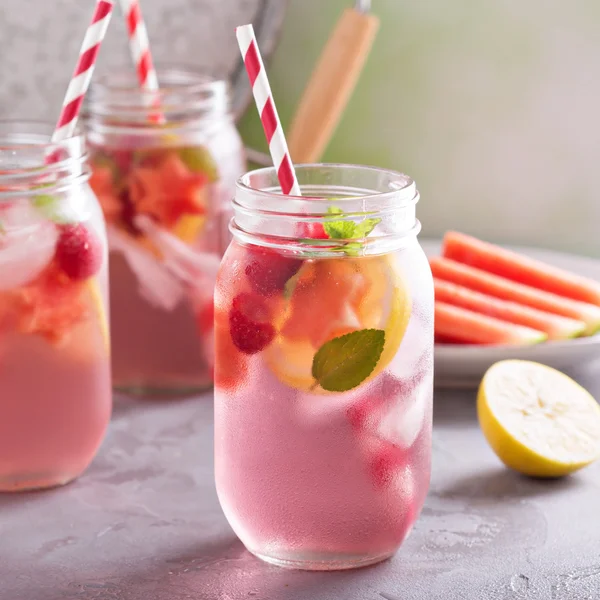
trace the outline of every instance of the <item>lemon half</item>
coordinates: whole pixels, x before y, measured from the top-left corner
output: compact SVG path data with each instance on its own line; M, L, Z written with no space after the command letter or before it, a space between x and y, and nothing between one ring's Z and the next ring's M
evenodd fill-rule
M586 390L566 375L552 368L534 362L518 360L505 360L497 363L488 369L480 385L477 401L478 418L484 435L497 456L509 467L525 475L550 478L563 476L586 466L600 457L600 406Z

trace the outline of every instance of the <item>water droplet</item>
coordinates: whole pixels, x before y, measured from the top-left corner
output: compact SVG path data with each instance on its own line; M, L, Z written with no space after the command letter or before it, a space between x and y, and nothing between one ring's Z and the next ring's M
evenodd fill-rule
M513 592L520 593L525 593L529 588L529 578L522 574L520 574L511 576L510 587Z

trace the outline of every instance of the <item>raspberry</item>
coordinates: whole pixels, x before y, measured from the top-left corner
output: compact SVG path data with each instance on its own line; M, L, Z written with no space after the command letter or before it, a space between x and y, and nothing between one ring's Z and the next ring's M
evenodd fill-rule
M318 222L310 222L306 223L299 223L297 228L298 230L297 234L299 238L318 239L329 239L329 236L325 230L322 224Z
M369 425L374 426L380 420L382 412L390 405L399 401L399 395L405 393L406 387L403 381L398 379L385 371L379 378L374 387L370 390L368 394L362 396L357 400L347 409L346 414L351 425L355 430L360 431Z
M365 427L372 412L372 397L366 397L351 405L346 412L349 421L353 429L359 431Z
M300 268L302 261L296 258L287 257L276 251L268 248L252 248L248 250L250 260L245 268L245 273L253 290L259 294L266 296L271 296L283 290L286 283L291 277L297 273Z
M60 233L56 248L55 257L60 269L72 280L84 280L96 274L102 265L102 247L99 239L92 230L80 223L61 226Z
M270 344L275 336L275 329L270 322L271 316L269 308L265 300L256 294L243 292L234 298L229 316L230 335L235 346L242 352L246 354L254 354L260 352Z
M406 459L405 455L399 447L393 444L388 444L379 452L378 452L371 463L371 471L375 481L376 485L384 487L392 483L395 476L400 472L400 468L404 466Z

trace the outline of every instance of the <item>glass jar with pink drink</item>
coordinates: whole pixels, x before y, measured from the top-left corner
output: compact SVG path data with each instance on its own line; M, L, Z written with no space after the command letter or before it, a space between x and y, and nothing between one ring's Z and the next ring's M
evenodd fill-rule
M160 92L140 91L134 74L113 73L96 79L90 90L86 108L86 125L93 172L91 184L99 199L106 218L110 251L112 360L114 386L119 390L142 395L179 395L211 386L213 373L213 287L220 259L229 241L230 201L234 194L235 181L244 171L242 145L229 110L228 88L225 82L212 80L185 69L158 70Z
M91 462L104 436L110 418L112 398L110 368L110 346L107 303L107 245L103 216L97 201L88 184L90 172L82 136L76 136L59 143L50 143L51 128L31 123L0 123L0 491L18 491L62 485L79 476Z
M416 239L420 226L414 210L419 197L413 180L396 172L362 166L317 164L298 166L295 171L304 197L282 197L274 168L249 172L239 180L234 202L233 241L226 252L217 278L215 296L215 466L217 490L226 518L249 551L270 563L297 568L325 570L351 568L378 562L392 555L409 533L423 506L430 478L433 371L433 284L428 262Z

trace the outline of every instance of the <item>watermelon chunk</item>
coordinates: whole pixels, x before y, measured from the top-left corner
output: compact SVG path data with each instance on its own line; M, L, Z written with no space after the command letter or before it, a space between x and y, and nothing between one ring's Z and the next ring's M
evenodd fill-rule
M546 312L511 301L498 299L453 283L435 278L434 283L436 300L471 310L475 312L515 324L522 325L547 333L549 340L562 340L571 338L581 335L584 331L586 326L584 322Z
M600 306L600 282L572 273L475 238L458 232L448 232L444 238L442 256L475 267L511 280L521 283L565 297Z
M480 314L470 310L435 300L435 328L436 334L445 338L450 338L460 342L473 343L487 345L530 345L539 343L548 339L546 334L531 328L506 322L496 318Z
M429 261L434 277L457 284L482 293L498 298L511 301L544 311L584 322L587 326L583 334L588 335L600 330L600 307L566 298L522 284L514 282L498 276L452 260L440 257L433 257Z

